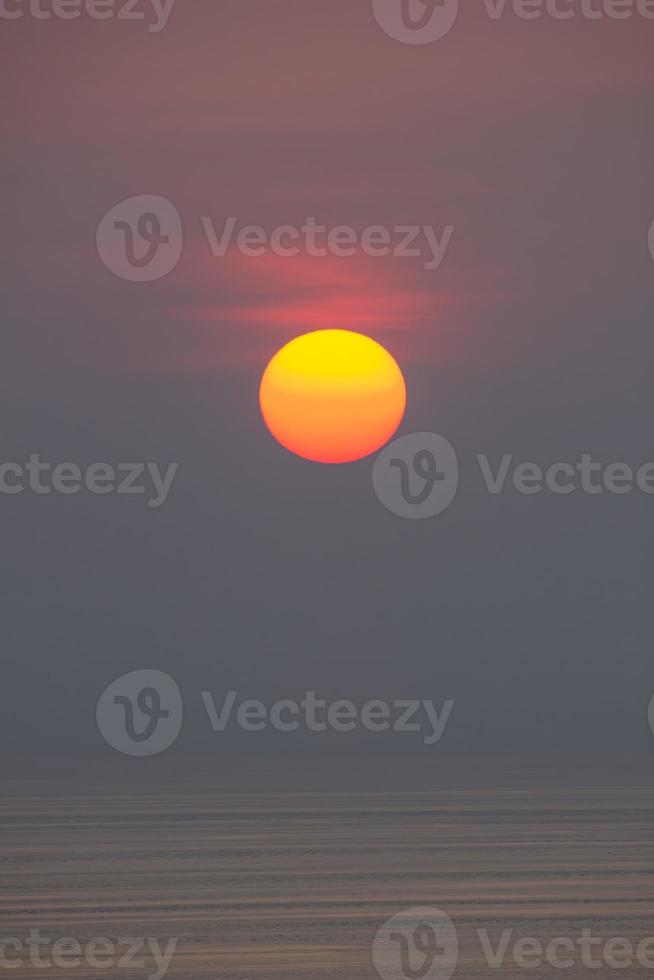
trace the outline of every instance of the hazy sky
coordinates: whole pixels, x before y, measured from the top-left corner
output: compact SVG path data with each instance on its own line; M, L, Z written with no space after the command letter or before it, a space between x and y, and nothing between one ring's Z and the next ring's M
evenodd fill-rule
M32 452L51 462L145 461L181 464L166 505L150 510L140 496L1 495L4 556L0 741L6 753L111 752L95 727L95 704L102 690L121 674L147 666L170 672L183 691L188 722L177 751L219 751L199 702L201 689L269 700L315 690L327 697L455 700L448 731L434 752L652 750L646 707L654 689L651 605L653 495L486 493L475 454L548 464L590 454L603 463L654 461L652 384L654 267L646 239L654 216L652 100L654 21L489 19L481 3L465 5L452 32L434 44L404 45L383 33L366 0L178 0L163 31L151 34L141 21L3 20L2 315L3 461L24 462ZM447 512L429 521L404 521L385 511L371 490L371 460L330 468L292 457L271 440L259 417L256 388L268 358L296 333L332 325L364 330L389 347L407 377L408 411L400 432L434 431L453 442L462 467L459 494ZM211 256L200 219L209 216L219 230L229 215L270 230L315 216L322 224L455 226L442 266L428 271L419 258L346 258ZM125 282L102 265L95 243L98 222L118 201L147 193L173 201L185 226L183 257L171 275L152 283ZM222 742L252 749L290 746L289 738L230 732ZM333 740L311 737L309 750L319 755ZM391 740L394 752L416 748L409 738ZM367 752L374 738L351 743Z

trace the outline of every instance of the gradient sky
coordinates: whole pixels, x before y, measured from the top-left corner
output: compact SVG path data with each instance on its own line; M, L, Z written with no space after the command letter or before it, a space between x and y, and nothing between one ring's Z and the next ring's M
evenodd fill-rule
M179 461L179 474L167 505L153 512L132 497L3 497L3 682L0 688L0 741L7 755L108 751L94 724L99 692L120 674L146 666L169 671L187 694L188 727L176 751L218 751L198 702L201 688L254 698L297 697L308 688L330 697L453 698L457 704L439 752L652 750L646 706L654 690L651 611L653 497L487 495L474 468L476 452L544 463L593 457L637 465L654 457L651 433L654 271L646 236L654 215L652 99L654 22L489 20L479 5L466 4L452 33L432 46L404 46L381 32L366 1L179 0L164 31L151 35L141 23L3 21L2 324L3 460L22 461L33 452L52 462ZM401 431L439 431L457 447L462 485L453 507L433 521L403 521L386 512L371 493L370 460L332 469L291 457L272 441L259 418L256 387L269 356L298 332L332 325L362 329L387 345L404 369L409 407ZM427 272L418 259L212 257L202 234L201 215L221 225L229 215L271 229L313 215L327 225L452 224L456 229L442 268ZM94 245L97 223L116 202L136 194L163 194L183 215L186 248L175 272L159 282L140 284L117 279L101 264ZM231 733L224 740L241 748L288 748L288 739Z

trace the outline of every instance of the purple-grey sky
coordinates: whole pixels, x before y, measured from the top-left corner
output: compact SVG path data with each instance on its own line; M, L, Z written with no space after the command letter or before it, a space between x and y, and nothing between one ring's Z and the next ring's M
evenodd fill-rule
M382 31L367 0L177 0L162 31L150 32L142 21L35 19L0 20L3 127L2 209L3 461L23 461L33 452L53 462L154 460L181 464L167 505L150 511L139 497L4 495L4 602L0 740L9 753L107 749L94 725L95 700L110 680L143 666L167 670L193 698L204 688L266 698L313 689L347 697L453 697L458 706L440 751L542 749L569 751L650 747L646 704L654 689L649 591L653 572L649 539L654 495L488 495L479 484L475 454L549 463L590 453L606 463L651 461L654 262L647 245L654 214L652 101L654 20L522 19L510 10L494 21L482 3L465 4L451 33L430 45L403 44ZM360 329L388 345L407 377L408 411L401 432L432 431L445 435L459 451L462 484L455 505L433 521L403 521L384 511L370 488L370 460L335 469L308 463L281 451L263 428L257 405L258 379L270 355L297 333L330 325ZM201 218L221 228L229 216L269 231L313 217L326 226L421 225L455 229L440 267L427 270L419 257L248 257L232 246L224 257L212 257ZM96 229L110 208L135 195L162 195L178 208L185 232L181 261L168 276L150 283L126 282L106 268L96 250ZM197 706L180 749L208 747Z

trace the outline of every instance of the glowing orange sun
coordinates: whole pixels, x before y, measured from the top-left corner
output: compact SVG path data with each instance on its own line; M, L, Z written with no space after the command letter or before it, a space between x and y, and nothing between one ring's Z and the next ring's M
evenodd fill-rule
M265 423L272 434L285 448L304 458L324 463L343 463L359 459L376 451L390 439L402 420L406 405L406 386L399 366L385 348L367 336L352 331L333 329L307 333L292 340L274 355L263 374L260 389L260 406Z

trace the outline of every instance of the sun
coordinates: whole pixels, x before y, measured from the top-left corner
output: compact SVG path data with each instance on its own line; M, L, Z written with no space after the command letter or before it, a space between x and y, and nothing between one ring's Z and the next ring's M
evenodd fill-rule
M331 329L315 331L296 337L274 355L263 374L259 396L262 415L270 432L285 448L306 459L329 464L350 462L367 456L380 448L393 436L403 417L406 406L406 387L402 373L396 361L386 349L369 337L354 331Z

